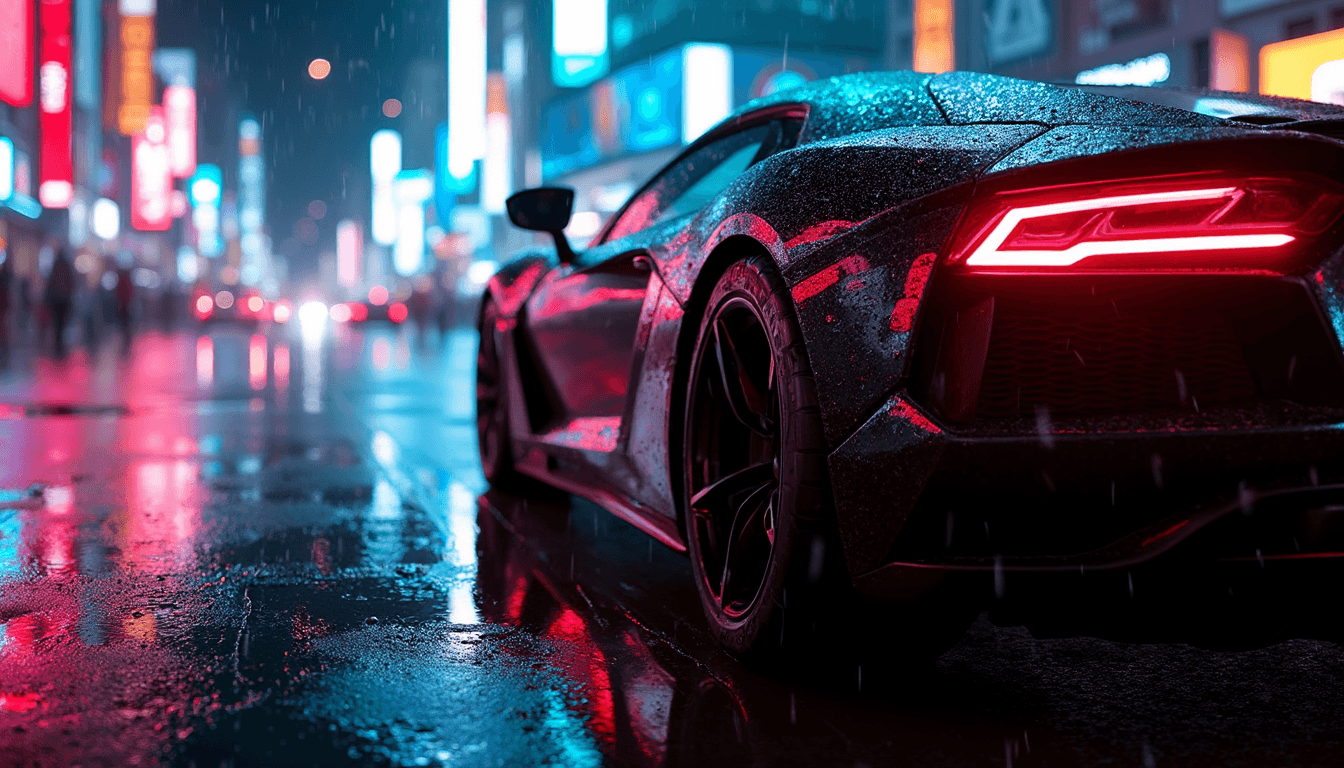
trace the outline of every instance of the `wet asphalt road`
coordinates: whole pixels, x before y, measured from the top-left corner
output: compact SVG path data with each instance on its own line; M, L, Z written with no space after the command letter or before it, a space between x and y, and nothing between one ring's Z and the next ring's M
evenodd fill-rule
M139 337L129 355L76 353L63 363L18 353L0 379L0 766L253 765L671 766L1337 765L1344 761L1344 656L1334 644L1300 641L1233 655L1175 646L1131 646L1087 639L1042 641L979 621L964 641L931 667L900 680L840 667L798 683L763 677L716 650L703 631L686 561L585 502L542 493L524 499L487 493L476 462L470 393L475 337L467 332L418 344L410 331L303 333L291 326L261 336L234 329Z

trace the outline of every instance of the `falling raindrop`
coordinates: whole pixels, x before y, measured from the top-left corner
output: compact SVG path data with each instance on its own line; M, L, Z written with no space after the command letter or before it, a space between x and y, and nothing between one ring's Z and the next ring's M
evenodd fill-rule
M825 555L825 542L822 536L814 536L812 543L809 561L808 577L811 583L815 583L820 580L823 572Z
M1053 449L1055 442L1049 411L1047 407L1043 405L1037 405L1035 409L1036 415L1036 428L1042 446L1048 450Z

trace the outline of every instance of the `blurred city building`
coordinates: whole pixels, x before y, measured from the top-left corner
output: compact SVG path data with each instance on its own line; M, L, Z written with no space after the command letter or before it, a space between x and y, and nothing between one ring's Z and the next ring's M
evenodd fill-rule
M1344 102L1344 0L722 0L427 0L288 15L284 24L358 26L372 33L360 52L321 40L297 62L281 60L282 47L253 55L238 38L282 40L292 33L267 6L176 0L0 0L0 253L13 271L11 308L29 307L59 249L69 249L87 292L130 278L143 294L257 291L272 299L284 292L290 258L316 282L303 288L339 301L363 297L376 288L400 296L426 285L438 295L477 291L499 261L538 238L507 225L503 202L516 190L544 183L573 186L578 193L570 235L580 245L655 171L725 115L751 100L816 78L874 69L975 70L1047 81L1205 87ZM322 136L343 142L333 164L341 178L310 182L294 148ZM396 47L379 47L401 24ZM232 52L210 48L231 39Z
M555 0L538 3L490 0L487 7L488 149L463 197L491 216L496 249L504 254L533 237L504 226L501 201L508 191L541 183L573 186L577 193L571 237L582 243L649 176L717 120L748 101L809 80L870 69L973 70L1052 82L1186 86L1344 101L1344 3L1339 0L794 0L730 0L715 4L684 0Z

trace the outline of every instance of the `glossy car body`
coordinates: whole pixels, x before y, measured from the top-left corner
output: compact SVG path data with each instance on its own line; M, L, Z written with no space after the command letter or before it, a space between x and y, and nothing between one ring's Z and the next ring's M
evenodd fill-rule
M593 500L673 548L685 549L679 439L689 356L707 292L725 262L749 253L768 253L790 291L815 377L844 561L856 591L872 603L908 604L951 579L973 584L999 622L1024 623L1038 634L1088 633L1133 639L1180 639L1210 645L1254 644L1289 634L1331 634L1333 622L1300 606L1333 589L1344 546L1344 432L1344 242L1335 206L1344 176L1343 108L1213 92L1131 92L1054 86L972 73L883 73L832 78L749 104L687 150L626 205L573 264L560 264L552 250L529 251L506 263L486 289L501 314L489 329L501 354L513 460L518 471ZM1191 188L1260 201L1303 179L1326 221L1295 221L1291 245L1134 261L971 269L967 257L1024 189L1042 206L1138 194L1149 207L1115 209L1131 219L1180 205ZM719 163L750 130L769 151L692 209L655 215L699 163Z

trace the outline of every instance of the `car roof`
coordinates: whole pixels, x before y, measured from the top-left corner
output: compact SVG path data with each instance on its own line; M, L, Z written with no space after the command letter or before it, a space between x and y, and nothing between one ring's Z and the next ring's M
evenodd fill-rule
M1261 125L1305 120L1344 119L1344 107L1283 98L1195 89L1062 85L970 72L953 72L935 75L905 71L856 73L810 82L748 103L736 111L730 121L767 107L785 104L802 104L808 107L807 126L799 141L803 143L840 137L865 131L908 126L989 123L1039 123L1050 126L1067 125L1150 126L1193 128L1225 126L1229 123Z
M1103 95L1177 108L1221 118L1262 125L1305 120L1321 120L1344 119L1344 106L1282 97L1194 88L1130 86L1086 86L1064 85L1063 87L1087 91Z

